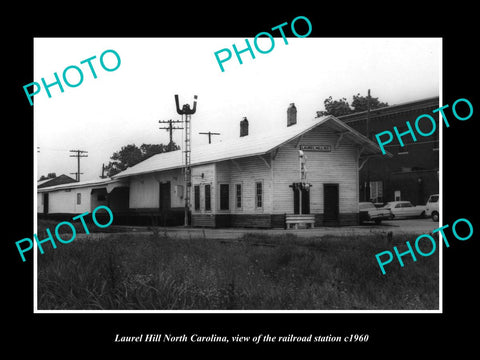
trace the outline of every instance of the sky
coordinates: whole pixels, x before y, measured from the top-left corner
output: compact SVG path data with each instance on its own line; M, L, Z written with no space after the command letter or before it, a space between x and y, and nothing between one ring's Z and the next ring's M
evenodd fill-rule
M333 99L346 98L350 104L354 95L359 93L365 97L369 88L372 96L391 105L440 95L441 89L442 39L436 38L288 38L288 46L281 37L275 39L274 49L266 54L258 53L250 39L255 56L254 60L248 52L240 54L244 64L239 64L231 47L234 43L240 51L246 47L245 38L34 38L34 81L40 83L43 77L47 84L55 82L54 73L58 74L64 88L63 94L57 85L50 87L51 99L43 88L34 97L35 161L37 178L52 172L70 175L77 170L77 160L69 150L88 150L88 157L81 159L81 181L99 178L103 164L107 165L113 153L128 144L168 144L169 132L160 128L159 120L181 119L176 112L174 95L179 94L180 106L186 103L192 105L194 95L198 95L197 110L192 117L192 146L208 144L208 137L197 132L218 132L222 135L212 137L213 142L224 141L239 136L239 122L247 116L251 133L272 131L276 126L286 126L286 112L290 103L296 103L298 122L312 120L318 110L324 110L323 100L331 95ZM64 69L72 65L78 66L83 72L83 82L77 87L67 87L62 78ZM120 55L121 63L117 70L108 72L102 68L99 58L105 50L114 50ZM214 53L225 48L230 49L233 58L223 63L225 71L221 72ZM104 57L106 67L113 68L116 64L116 59L111 52ZM74 84L80 80L75 70L68 70L67 79ZM95 80L87 63L80 62L93 56L97 57L91 61L97 76ZM257 43L262 50L270 48L270 39L264 38ZM174 134L174 141L181 145L183 133L177 130Z

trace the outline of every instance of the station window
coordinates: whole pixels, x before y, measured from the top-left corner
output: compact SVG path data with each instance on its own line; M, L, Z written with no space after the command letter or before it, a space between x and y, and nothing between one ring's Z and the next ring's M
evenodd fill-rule
M199 185L195 185L194 188L194 208L197 212L200 208L200 187Z
M370 200L374 203L382 203L383 201L383 182L381 181L370 181Z
M263 184L261 181L257 181L255 187L255 202L256 208L262 208L263 206Z
M395 190L394 193L394 201L401 201L401 191L399 190Z
M210 184L206 184L205 187L205 211L211 211L211 186Z
M77 193L77 205L80 205L81 203L81 193Z
M235 200L237 210L242 208L242 184L236 184L235 187Z

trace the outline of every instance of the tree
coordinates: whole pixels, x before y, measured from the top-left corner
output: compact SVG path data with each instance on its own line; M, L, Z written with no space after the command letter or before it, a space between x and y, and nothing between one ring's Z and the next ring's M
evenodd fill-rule
M352 111L345 97L339 100L332 100L332 96L329 96L328 98L324 100L324 103L325 111L317 111L317 117L328 115L332 115L337 116L345 115L351 113Z
M158 144L142 144L139 148L134 144L130 144L122 147L120 151L114 152L110 159L112 160L105 168L108 176L112 176L116 174L145 160L154 155L179 149L179 146L174 143L170 145Z
M339 116L368 110L369 105L370 106L370 110L388 106L388 103L380 102L377 98L365 96L362 96L358 93L357 95L353 95L352 98L353 100L350 106L345 97L339 100L332 100L331 96L324 100L325 111L317 111L317 117L328 115Z
M352 112L356 112L367 111L368 109L368 101L370 104L370 110L384 107L388 106L388 103L381 102L377 99L379 98L370 97L368 100L368 96L361 96L358 92L358 94L353 96L352 107L354 108Z

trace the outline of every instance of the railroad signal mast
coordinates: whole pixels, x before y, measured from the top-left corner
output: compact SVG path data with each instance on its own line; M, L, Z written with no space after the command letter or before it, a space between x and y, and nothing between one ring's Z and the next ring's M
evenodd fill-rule
M181 110L180 108L178 96L179 95L175 95L176 110L178 114L182 115L182 121L184 122L185 138L185 147L183 151L185 155L184 181L185 183L185 210L184 225L188 227L188 214L190 206L191 175L191 116L196 112L197 96L198 95L194 95L193 109L192 107L191 109L189 104L184 104Z

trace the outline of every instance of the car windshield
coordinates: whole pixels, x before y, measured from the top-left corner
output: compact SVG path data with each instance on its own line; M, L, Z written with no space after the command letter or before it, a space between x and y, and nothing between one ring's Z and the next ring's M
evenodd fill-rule
M384 207L385 209L389 209L392 208L393 203L392 205L392 203L387 203Z
M432 195L429 200L429 202L433 203L438 202L439 198L439 195Z

